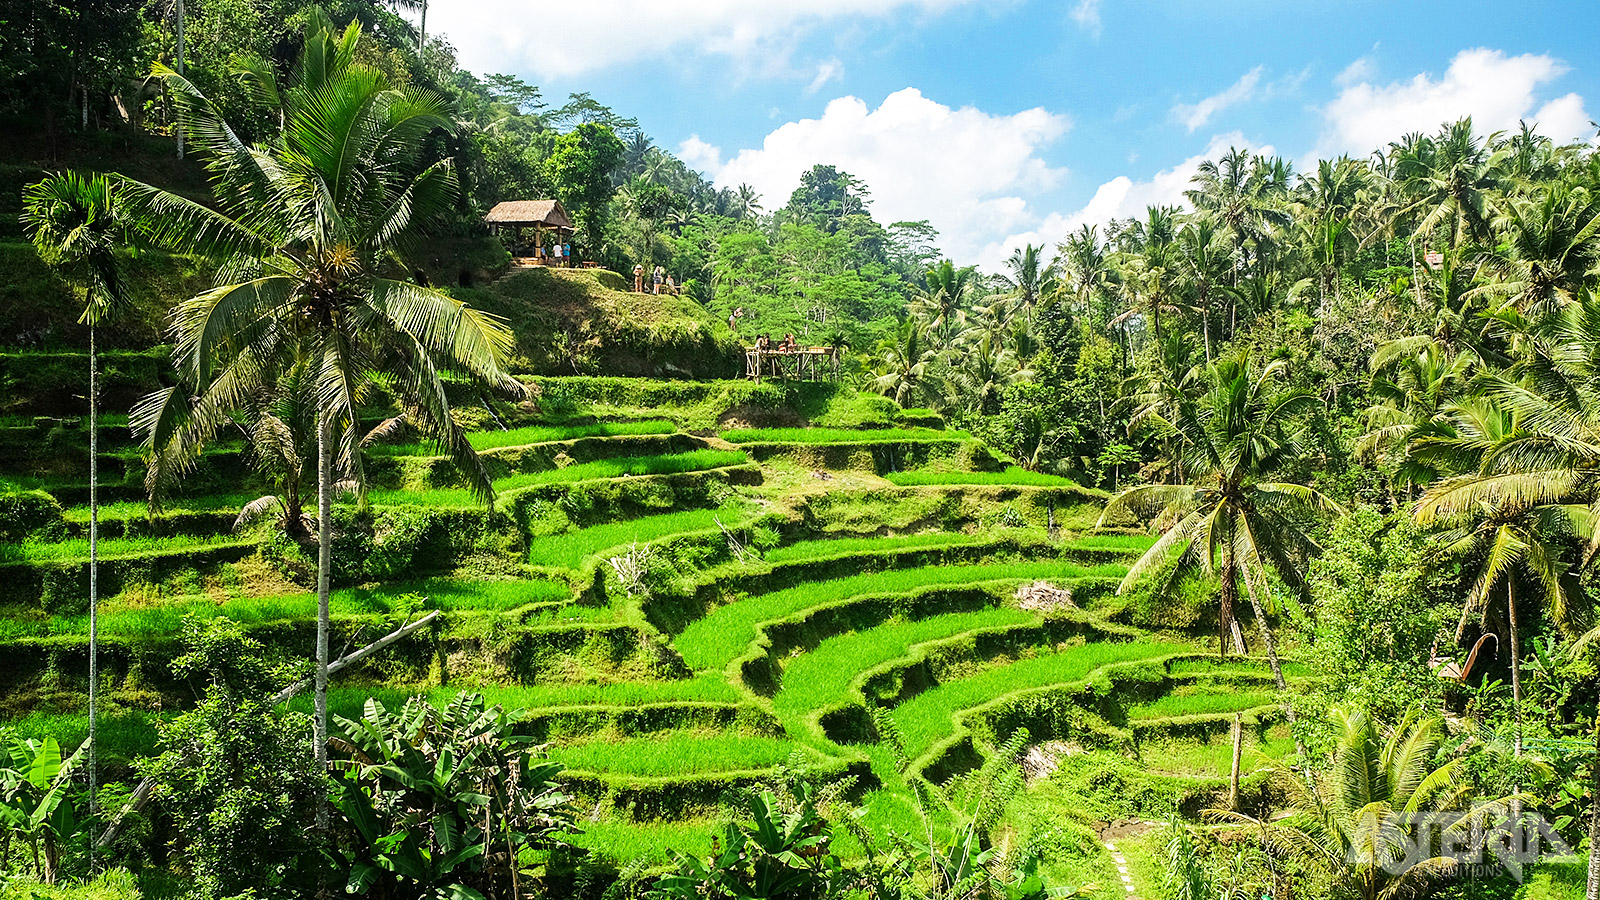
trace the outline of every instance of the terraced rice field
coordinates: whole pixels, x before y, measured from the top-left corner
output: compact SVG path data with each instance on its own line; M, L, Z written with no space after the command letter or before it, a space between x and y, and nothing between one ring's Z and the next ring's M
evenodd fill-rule
M600 552L636 543L645 543L671 535L718 530L718 523L731 528L742 524L748 513L737 506L707 510L688 510L644 517L530 539L527 560L536 566L573 570L579 570L586 561L593 561Z
M974 565L950 565L880 572L816 582L759 595L718 608L683 631L673 643L693 670L725 667L755 639L757 626L813 607L854 597L896 595L934 586L971 585L992 581L1018 581L1049 578L1119 577L1126 570L1114 565L1087 567L1052 561Z
M883 477L898 486L945 485L1007 485L1053 487L1077 487L1077 483L1070 479L1043 473L1033 472L1013 466L998 472L929 472L923 471L891 472Z
M331 687L331 712L354 719L370 698L395 709L417 694L440 706L465 688L526 716L523 726L572 772L610 792L674 799L691 784L711 797L679 815L593 796L577 843L619 863L709 852L716 789L757 785L786 764L836 774L867 763L881 784L854 796L871 827L914 834L921 826L909 788L880 744L834 744L818 721L833 710L857 710L866 676L924 664L891 711L914 758L956 735L975 708L1016 693L1059 687L1064 694L1120 665L1150 661L1156 679L1133 702L1105 681L1125 721L1139 724L1143 754L1174 774L1214 775L1226 741L1164 738L1161 723L1175 716L1230 713L1276 702L1258 662L1178 658L1162 671L1160 659L1197 650L1179 639L1155 639L1076 609L1060 616L1016 606L1014 586L1036 580L1108 590L1153 540L1144 534L1050 534L1045 523L1062 521L1049 491L1025 491L1003 511L966 486L1074 487L1070 480L1009 468L999 472L921 471L890 473L891 490L875 477L811 479L798 492L791 462L760 463L761 485L704 473L731 465L755 472L754 447L603 459L511 475L494 483L501 497L536 488L477 515L487 533L452 547L434 568L381 584L343 585L331 597L334 621L369 636L427 607L442 611L441 628ZM301 658L316 604L312 593L244 583L273 568L264 563L149 577L102 601L100 633L128 645L170 646L188 618L229 617L262 637L284 658ZM534 423L469 436L480 451L568 440L673 434L675 421L717 422L723 410L653 412L648 420L573 426ZM175 503L167 522L189 513L196 536L103 540L102 555L183 552L240 542L222 519L258 494L230 493ZM730 443L901 445L911 442L973 442L968 433L928 428L811 428L723 430ZM22 646L44 673L39 638L80 647L88 624L81 610L37 605L0 616L0 654ZM119 683L99 731L113 767L156 749L156 723L193 698L164 697L161 714L117 704L136 693ZM464 489L372 490L372 505L440 513L448 531L486 505ZM53 733L69 744L85 732L81 706L52 707L42 701L5 722L26 735ZM0 544L0 560L29 566L75 560L87 553L82 540ZM657 554L637 584L626 584L606 559L637 542ZM782 540L762 557L725 546L718 523L733 530L768 529ZM106 520L148 518L143 503L103 507ZM388 458L433 454L426 444L377 447ZM666 634L643 615L656 604L676 611ZM1281 754L1286 736L1269 729L1262 751ZM745 667L769 667L770 684L748 680ZM521 503L546 504L516 525ZM312 700L301 694L287 707L309 713ZM77 529L86 512L73 506L65 517Z
M1017 691L1079 682L1096 671L1115 664L1154 659L1190 650L1189 646L1167 643L1128 642L1124 643L1092 643L995 666L972 676L937 686L896 707L891 714L903 732L908 752L914 757L922 754L938 741L954 733L957 714Z
M817 761L819 756L787 739L729 734L698 734L690 732L671 732L658 735L557 746L551 749L551 757L577 771L654 778L717 773L767 770L798 754L801 760Z
M767 428L727 430L720 433L721 438L733 444L754 443L799 443L814 444L859 443L887 444L912 441L961 441L972 440L968 432L918 428L852 429L832 428Z
M671 421L657 419L637 422L603 423L575 426L531 426L512 429L474 432L468 435L469 443L478 451L597 437L639 436L670 434L678 430ZM431 455L438 453L438 449L424 443L380 444L373 448L379 456L408 456Z
M949 613L915 621L889 623L861 632L842 635L824 640L815 648L790 660L784 668L782 689L774 696L774 710L790 730L803 729L809 716L826 707L850 700L853 683L862 673L878 665L902 657L915 645L980 629L1023 624L1034 620L1034 615L1018 609L996 608L964 613Z

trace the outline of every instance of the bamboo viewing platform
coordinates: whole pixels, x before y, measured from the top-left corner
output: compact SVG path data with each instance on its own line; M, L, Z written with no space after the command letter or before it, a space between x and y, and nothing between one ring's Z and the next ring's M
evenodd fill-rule
M761 349L754 347L746 347L745 352L747 367L746 377L759 382L763 377L775 377L787 380L826 381L837 381L840 376L840 359L835 349L828 347L804 347L793 350Z

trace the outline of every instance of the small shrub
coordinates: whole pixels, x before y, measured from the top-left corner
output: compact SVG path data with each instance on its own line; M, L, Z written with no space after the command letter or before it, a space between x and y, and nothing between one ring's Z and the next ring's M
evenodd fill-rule
M0 490L0 542L21 542L28 539L48 541L59 540L64 534L64 515L62 507L51 494L39 491Z

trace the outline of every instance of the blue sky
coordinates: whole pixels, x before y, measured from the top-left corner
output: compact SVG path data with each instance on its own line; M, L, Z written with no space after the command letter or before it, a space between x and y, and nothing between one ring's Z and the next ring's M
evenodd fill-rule
M1562 141L1594 136L1588 120L1600 117L1600 2L1313 2L1309 0L1142 0L597 0L560 4L517 0L432 0L429 25L456 45L463 64L478 72L512 72L538 84L552 101L581 90L639 120L650 137L723 185L754 184L770 209L779 206L811 163L834 163L868 181L879 221L930 218L954 259L992 269L1021 242L1054 243L1079 223L1138 213L1150 202L1177 202L1195 164L1233 145L1270 149L1306 168L1322 155L1362 154L1409 131L1433 131L1443 121L1471 113L1484 131L1513 126L1524 117Z

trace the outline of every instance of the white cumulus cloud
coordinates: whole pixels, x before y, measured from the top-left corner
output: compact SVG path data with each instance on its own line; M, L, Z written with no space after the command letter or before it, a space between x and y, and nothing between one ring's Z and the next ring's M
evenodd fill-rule
M817 164L832 165L864 181L871 192L871 212L880 223L926 219L941 233L940 245L957 260L972 260L980 249L1036 218L1024 196L1054 187L1065 173L1042 160L1038 153L1070 129L1068 117L1037 108L1008 115L992 114L972 107L952 108L925 97L913 87L890 94L875 110L859 98L848 96L832 100L819 118L788 122L767 135L760 148L741 149L725 159L722 151L693 136L678 147L679 155L726 188L748 183L760 192L768 209L784 206L805 171Z
M517 0L467 0L430 6L430 30L442 30L456 46L464 66L481 72L530 72L541 78L559 78L604 69L620 63L690 54L704 54L768 62L786 59L794 42L820 26L840 20L879 18L908 13L937 14L975 0L677 0L595 0L570 8Z
M1587 116L1582 99L1573 93L1540 106L1537 90L1568 72L1567 66L1549 55L1529 54L1510 56L1499 50L1477 48L1460 51L1440 78L1422 72L1409 80L1377 85L1367 79L1372 69L1358 60L1336 83L1344 88L1323 110L1324 128L1313 156L1364 155L1412 132L1433 133L1443 124L1471 115L1475 129L1481 133L1515 128L1520 119L1539 120L1540 132L1560 142L1588 136Z
M1216 113L1250 99L1254 96L1264 70L1264 66L1258 66L1248 72L1232 85L1220 93L1205 98L1195 104L1177 104L1172 107L1171 112L1173 119L1185 125L1190 133L1207 124Z
M1100 10L1101 0L1078 0L1070 13L1073 20L1096 37L1101 33L1102 23Z
M1072 213L1052 212L1032 228L1012 234L984 248L980 257L986 267L995 270L1011 251L1026 244L1041 245L1051 249L1084 224L1102 226L1113 219L1142 218L1148 207L1157 205L1184 206L1184 191L1191 187L1191 180L1202 162L1219 158L1232 147L1269 156L1275 153L1274 147L1252 143L1239 131L1214 136L1204 151L1156 173L1147 180L1136 181L1124 175L1103 183L1083 207Z

